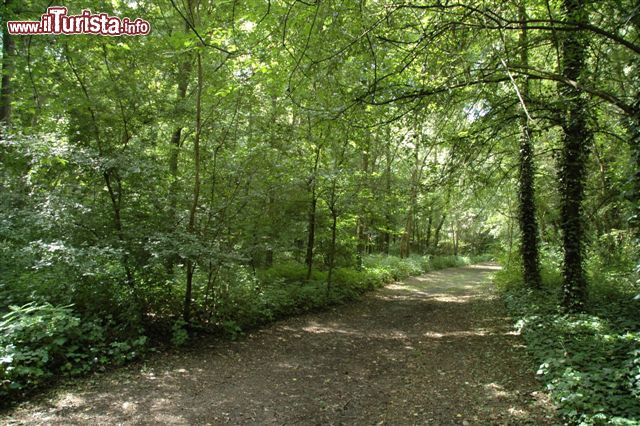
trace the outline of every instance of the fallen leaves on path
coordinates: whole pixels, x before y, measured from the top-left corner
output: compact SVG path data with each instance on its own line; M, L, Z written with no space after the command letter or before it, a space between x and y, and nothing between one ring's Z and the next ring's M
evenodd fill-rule
M87 379L36 402L25 404L2 418L1 424L154 424L217 425L221 424L264 425L403 425L422 424L445 425L542 425L555 423L552 408L529 368L521 339L513 332L503 307L487 283L495 265L486 264L434 272L393 284L366 296L359 302L317 314L306 315L279 322L251 334L239 342L215 341L200 345L198 349L177 354L158 356L146 363Z

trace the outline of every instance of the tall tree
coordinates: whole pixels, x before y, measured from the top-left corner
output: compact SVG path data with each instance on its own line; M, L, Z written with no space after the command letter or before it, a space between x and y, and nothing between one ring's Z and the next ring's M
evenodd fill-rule
M195 126L193 154L194 168L194 180L193 185L192 200L189 212L189 220L187 228L187 232L194 235L196 231L197 212L201 187L200 174L200 145L202 129L202 96L204 81L202 62L202 55L199 51L196 58L197 62L197 76ZM196 266L196 261L189 256L186 263L186 281L184 305L183 319L188 325L191 321L191 304L193 285L193 278Z
M638 248L636 252L637 258L637 266L640 270L640 87L635 87L636 92L629 124L631 134L630 143L632 155L632 188L630 200L634 208L632 215L631 225L635 232L636 244ZM631 19L636 32L636 36L640 35L640 1L636 1L635 13ZM635 56L635 68L636 76L640 71L640 53Z
M563 133L563 147L559 175L561 191L561 226L563 234L564 261L563 268L563 306L570 311L579 311L583 309L587 299L587 283L584 266L585 234L583 204L585 193L586 166L593 136L587 122L587 99L584 93L571 85L564 85L561 90L566 106L565 118L562 123ZM582 82L587 55L587 38L582 31L572 31L566 33L562 42L562 76L568 81L578 83ZM585 0L563 0L563 6L566 24L582 27L588 24L588 13L585 7Z
M179 157L181 148L183 141L183 133L184 127L181 123L177 123L171 134L170 145L169 170L170 176L169 195L168 193L169 202L168 229L170 233L178 225L178 218L179 168ZM183 117L181 113L186 99L192 66L192 57L189 51L179 59L176 72L176 78L177 82L175 106L173 112L178 121ZM171 272L179 257L176 253L169 255L167 262L167 269ZM185 19L184 28L184 32L188 34L190 31L189 23Z
M521 129L519 153L519 221L521 233L521 248L524 280L526 284L533 288L540 288L541 281L539 267L538 230L536 215L535 192L534 175L535 177L533 143L530 128L530 118L527 106L529 99L529 76L524 76L518 97L520 101L520 125ZM528 68L529 64L527 19L526 8L524 1L519 4L519 19L524 23L519 37L521 65Z

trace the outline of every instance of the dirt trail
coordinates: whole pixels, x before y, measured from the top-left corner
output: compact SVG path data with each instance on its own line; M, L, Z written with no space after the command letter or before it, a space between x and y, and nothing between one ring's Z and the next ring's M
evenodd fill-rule
M157 357L146 363L88 379L33 403L25 404L0 420L1 424L130 424L355 425L424 425L541 425L553 423L553 414L549 404L530 371L520 337L514 334L502 306L486 283L497 266L486 264L434 272L394 284L364 297L362 301L322 313L305 315L276 323L237 342L216 342L192 352Z

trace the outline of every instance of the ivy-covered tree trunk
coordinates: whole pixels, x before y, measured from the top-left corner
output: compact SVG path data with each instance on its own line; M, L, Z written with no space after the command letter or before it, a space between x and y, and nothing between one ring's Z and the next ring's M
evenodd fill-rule
M632 177L632 186L629 198L632 204L632 213L630 221L630 226L636 241L636 263L638 268L640 268L640 92L634 105L634 114L630 121L631 133L631 143L632 166L634 169Z
M523 267L524 280L527 285L532 288L540 288L541 282L539 263L538 229L535 206L534 168L533 159L533 149L528 128L523 126L520 144L520 168L519 199L520 203L519 220L521 231L521 248Z
M571 85L565 85L562 90L563 97L567 106L565 118L563 122L563 148L559 173L561 192L561 226L563 233L564 263L563 270L563 306L570 311L581 311L584 307L587 297L587 283L583 264L585 243L583 204L585 190L586 167L592 139L592 134L587 123L586 98L582 92ZM582 32L572 31L566 33L562 48L562 76L572 82L580 82L585 64L587 49L587 41ZM579 26L587 23L587 13L584 0L564 0L563 5L567 22Z
M529 97L529 79L525 76L521 89L521 102L520 123L521 131L519 151L519 221L521 233L521 250L523 266L524 281L530 288L539 288L541 284L539 265L538 234L538 229L536 217L534 175L535 177L534 160L534 153L529 124L529 116L526 105ZM521 62L523 67L528 67L527 24L527 17L524 3L520 3L520 21L524 22L520 36Z
M633 105L633 111L630 123L631 138L630 142L632 159L631 159L634 170L632 177L632 187L630 199L632 203L633 209L630 224L636 239L636 265L640 269L640 89L637 89L635 101ZM636 13L631 20L635 29L637 34L640 33L640 14ZM640 55L635 56L635 67L636 73L640 73ZM636 11L640 10L640 0L636 1Z

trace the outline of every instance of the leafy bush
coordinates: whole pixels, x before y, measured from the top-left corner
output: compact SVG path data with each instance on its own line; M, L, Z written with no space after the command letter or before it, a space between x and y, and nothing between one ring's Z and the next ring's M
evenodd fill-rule
M502 291L510 311L518 319L517 326L525 338L528 349L539 366L538 371L559 411L569 424L594 425L614 424L619 425L640 424L640 321L637 316L638 303L633 301L633 291L629 284L619 281L614 282L597 273L599 280L591 280L591 301L588 311L582 314L566 314L558 307L561 278L558 271L546 265L543 269L543 288L536 292L523 287L520 272L514 268L504 270L496 275L496 283Z
M468 257L464 256L436 256L431 261L431 265L434 270L442 269L452 267L457 267L467 265L472 263L472 259Z
M232 340L236 340L238 336L242 335L242 329L235 321L231 320L227 320L222 322L222 326L225 332L226 337L227 336Z
M171 343L175 346L181 346L185 344L188 340L188 332L186 328L187 323L181 319L176 321L175 321L171 329Z
M275 265L268 269L260 272L258 275L260 281L267 284L272 284L276 282L293 283L301 283L306 281L307 270L307 266L303 264L295 262L284 262ZM326 272L319 271L314 269L311 276L311 281L322 281L326 280Z
M121 364L136 357L144 347L146 340L144 336L122 341L108 342L104 325L94 321L82 322L69 306L57 306L32 302L21 307L11 306L0 322L0 395L6 401L18 394L23 394L45 383L57 374L71 376L85 373L99 366L103 366L110 363Z
M418 275L424 272L420 259L416 257L412 257L403 259L395 256L373 255L364 260L365 267L379 267L389 272L394 279L398 280L413 275Z

